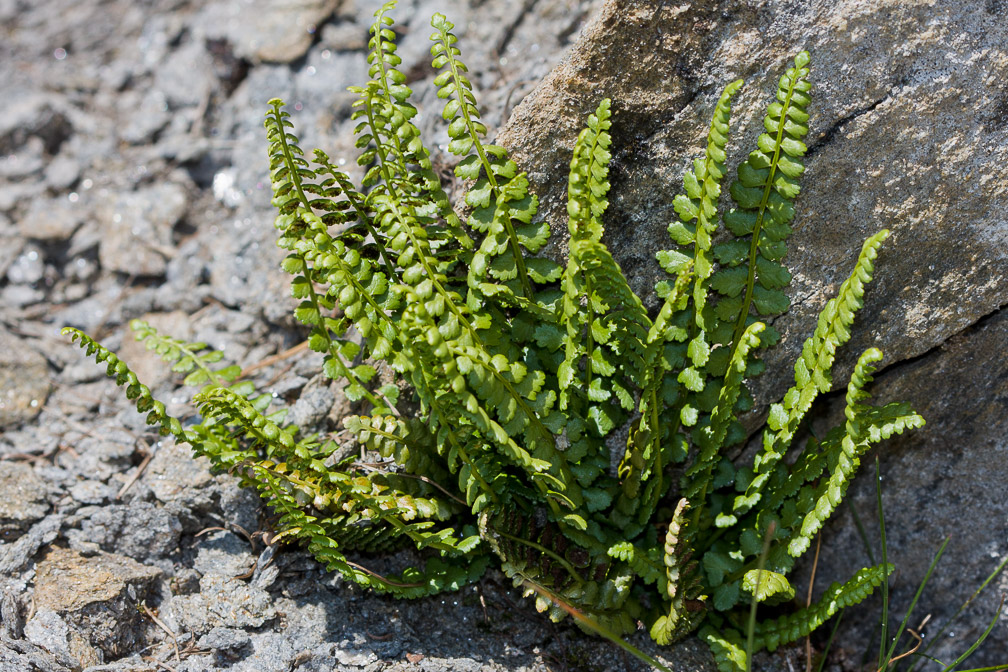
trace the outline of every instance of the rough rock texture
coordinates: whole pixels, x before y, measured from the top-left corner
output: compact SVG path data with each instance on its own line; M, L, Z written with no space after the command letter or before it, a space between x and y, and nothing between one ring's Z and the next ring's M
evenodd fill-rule
M39 563L36 571L34 595L35 615L24 625L29 640L56 654L62 653L78 660L82 668L122 657L146 644L148 624L137 607L152 597L152 590L161 571L141 564L128 557L103 553L89 559L71 550L54 547Z
M949 553L919 614L949 617L1008 553L1008 502L1003 493L1008 464L1008 417L1005 412L1008 336L1002 326L1008 298L1008 216L1008 92L1002 80L1008 66L1008 25L1001 3L926 3L841 1L796 3L657 3L633 0L607 1L560 66L516 109L500 139L529 172L555 230L565 231L566 158L584 118L604 95L613 99L613 169L606 239L635 289L644 296L662 274L653 253L671 246L664 227L676 216L672 206L687 162L700 155L712 108L726 82L743 77L747 84L733 106L728 176L753 145L782 70L798 50L810 50L814 86L809 151L786 262L794 275L791 310L774 324L783 333L782 348L766 357L768 373L758 382L757 397L763 406L779 397L793 381L791 366L823 305L845 278L864 238L883 227L893 230L876 265L877 273L851 342L840 357L833 385L843 388L857 354L870 345L884 349L889 370L874 392L884 401L910 399L928 421L926 429L882 449L890 526L890 555L902 570L893 608L906 607L941 537L952 534ZM868 562L849 520L832 526L845 531L846 543L829 539L817 576L820 588L849 576L852 566ZM932 653L953 660L984 628L997 609L996 586ZM970 662L992 665L1008 658L1008 621L1001 619L987 647ZM857 499L863 520L874 517L873 485L862 478ZM841 638L849 648L869 639L874 626L862 620Z

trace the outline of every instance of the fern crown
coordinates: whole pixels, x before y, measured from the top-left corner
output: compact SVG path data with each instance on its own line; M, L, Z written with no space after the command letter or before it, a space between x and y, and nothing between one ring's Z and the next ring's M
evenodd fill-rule
M738 416L754 406L745 382L763 371L760 353L780 339L769 322L787 310L790 275L782 262L800 188L811 90L808 53L799 53L781 77L763 120L765 130L727 190L733 207L720 211L731 103L743 82L730 82L714 106L705 149L684 176L667 249L656 254L669 279L656 287L661 307L652 315L634 293L603 241L614 113L610 100L602 100L574 144L568 180L569 255L564 265L538 254L549 238L526 174L487 135L450 20L434 15L431 52L457 177L470 183L463 217L454 211L419 134L388 14L392 1L380 8L370 34L369 82L352 89L362 183L356 186L320 149L307 159L281 100L272 100L265 120L278 240L310 348L322 354L324 375L340 382L357 410L344 424L373 460L338 460L335 437L302 434L230 367L215 368L219 357L135 323L136 334L202 390L193 397L203 421L187 426L173 418L117 356L75 329L66 330L107 368L150 422L258 490L272 508L279 537L302 541L322 563L360 585L401 597L416 597L461 587L494 561L553 618L564 617L566 604L612 630L628 632L643 620L655 641L665 645L699 629L723 670L746 669L742 638L749 603L789 602L796 592L786 576L841 500L862 456L872 444L924 422L904 404L870 405L866 387L882 354L873 347L862 354L847 387L845 422L820 438L796 442L814 399L831 388L835 351L847 340L887 230L866 240L848 278L824 308L794 367L794 384L768 414L760 446L749 465L730 462L727 449L746 439ZM882 565L862 569L811 606L756 624L756 647L772 649L805 636L840 609L861 600L892 571ZM393 549L404 543L422 550L420 564L383 577L350 559L352 551ZM379 382L378 364L389 367L407 386ZM611 458L615 436L626 436L615 462Z

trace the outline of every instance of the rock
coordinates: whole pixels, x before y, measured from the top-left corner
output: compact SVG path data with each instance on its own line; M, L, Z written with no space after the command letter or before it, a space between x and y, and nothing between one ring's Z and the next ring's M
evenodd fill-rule
M7 269L7 278L13 285L33 285L42 279L45 271L44 256L43 252L37 245L29 244L22 249L21 254L14 259Z
M802 48L810 49L815 89L808 158L787 262L795 276L792 293L803 298L776 325L785 335L785 352L767 360L769 370L785 367L771 386L776 394L785 389L789 366L824 303L845 276L865 237L886 226L894 231L878 262L879 272L845 364L870 343L884 346L891 362L917 356L1008 301L1004 281L1008 273L1006 193L1000 186L1008 175L1008 144L1003 138L1001 118L990 111L967 130L960 121L978 110L994 110L1008 94L987 85L997 80L1008 26L983 12L954 5L863 9L855 0L769 6L756 12L727 2L662 5L635 0L608 1L565 60L517 109L499 139L527 171L556 234L566 236L566 178L573 141L602 96L613 98L613 171L606 239L637 292L647 297L661 274L653 253L671 246L665 227L675 216L671 199L682 190L683 167L700 153L712 107L725 84L740 76L748 81L733 107L728 177L762 131L762 115L785 65ZM961 37L938 66L931 57L932 44L944 44L953 34ZM642 31L658 39L641 40Z
M248 541L240 536L236 532L226 531L215 531L201 537L198 543L198 549L191 567L205 576L215 574L225 577L238 577L246 575L251 570L256 559L252 554Z
M242 3L215 2L207 7L202 18L210 38L225 38L233 45L235 56L255 62L288 63L302 57L312 44L317 27L332 15L341 4L341 0L292 0L280 3L267 0L248 0Z
M103 553L89 559L68 549L53 548L39 564L36 572L34 598L37 613L24 628L37 634L39 645L55 653L62 635L70 654L85 666L119 658L146 644L146 622L136 605L150 598L160 570L140 564L127 557ZM97 660L84 659L94 655Z
M245 631L231 628L221 627L216 627L198 640L197 644L199 648L208 648L220 651L231 651L245 647L250 641L250 637Z
M878 398L907 400L928 420L926 428L886 443L881 452L882 493L889 559L900 573L890 596L890 613L901 619L940 544L949 536L948 545L915 610L913 627L926 614L933 615L927 630L935 634L1007 555L1008 521L1005 511L1004 482L1008 467L1008 362L1003 355L1008 346L1008 310L1003 309L941 345L927 357L900 365L876 377L873 392ZM824 534L818 569L817 584L823 587L869 562L850 515L846 511ZM955 660L981 633L998 608L1007 583L1003 574L974 601L966 614L929 653L942 660ZM875 558L879 558L875 481L872 476L856 480L848 495L875 546ZM970 668L1001 664L1008 652L1008 624L998 623L987 642L970 659ZM836 639L859 656L861 652L850 643L869 641L877 625L871 617L846 618ZM881 604L877 600L862 611L877 614ZM873 472L873 465L864 459L863 471ZM835 407L833 416L840 421L842 409Z
M45 169L45 180L49 187L58 191L69 189L78 181L81 171L81 163L75 159L60 155L49 162Z
M42 608L29 620L24 629L27 640L53 654L58 660L71 661L71 666L76 669L94 666L104 662L101 653L89 643L81 632L71 628L59 614L49 608Z
M176 502L188 508L205 511L211 506L211 487L214 482L208 458L202 457L194 457L189 446L176 444L173 438L164 439L148 466L142 477L142 481L151 489L158 500L165 503Z
M0 461L0 492L4 493L0 500L0 538L6 543L10 543L17 539L30 525L43 518L48 512L50 507L47 501L48 493L47 488L38 478L30 466L22 462Z
M70 494L73 499L80 503L93 505L102 504L114 498L116 493L113 487L101 481L87 479L74 484L70 489Z
M303 432L308 433L317 430L319 425L329 413L336 401L336 395L329 385L325 384L321 377L308 384L287 414L286 422L301 428Z
M68 241L83 222L87 214L83 208L63 197L54 199L33 201L27 212L20 219L18 223L18 229L25 238L49 243L53 242Z
M162 614L166 623L176 631L188 631L200 636L216 627L239 628L257 628L277 617L272 597L264 590L249 586L239 579L210 573L200 580L200 592L196 594L175 596L169 599L162 607Z
M31 348L23 340L0 328L0 429L25 422L37 416L50 393L51 387L49 367L45 359Z
M177 549L182 528L178 518L165 509L145 501L134 501L127 505L113 505L102 507L89 518L81 522L80 529L66 532L68 537L95 544L106 550L141 561L162 558Z
M165 93L157 89L149 89L145 91L131 92L130 96L124 96L127 109L133 111L119 130L120 136L125 142L136 145L147 143L172 120L172 116Z
M57 97L49 94L31 93L26 95L16 96L5 105L5 113L0 121L0 156L14 153L32 138L37 138L43 151L49 155L55 155L64 141L72 134L73 130L69 115L64 108L65 103Z
M635 290L646 298L661 275L654 252L671 246L666 230L687 162L700 155L712 108L725 84L740 76L748 82L733 104L728 178L753 145L778 78L796 51L810 50L814 92L806 166L786 262L794 275L791 310L774 323L783 335L782 347L766 356L767 372L756 384L759 404L777 400L792 381L792 364L820 309L846 276L864 238L885 226L893 231L876 264L876 278L834 377L834 387L844 386L856 355L872 344L886 350L889 369L874 388L879 402L910 399L928 420L927 427L881 449L889 457L884 488L891 553L901 571L899 601L905 608L943 534L956 532L928 603L919 613L949 614L975 589L1008 551L1008 500L1004 496L1004 474L1008 472L1004 306L1008 305L1008 191L1003 188L1008 176L1008 90L1001 82L1007 56L1008 25L997 16L997 8L946 3L886 6L847 0L749 6L728 2L662 4L635 0L608 0L563 63L516 110L499 140L529 174L545 215L561 238L551 253L564 254L566 179L573 140L602 96L613 98L613 157L606 240ZM840 518L823 541L832 549L820 555L818 586L843 579L864 562L851 520ZM965 651L963 632L979 636L997 605L992 594L982 608L956 625L954 643L939 647L944 658ZM1008 653L1003 625L970 664L993 665ZM867 642L877 616L871 613L851 624L846 642ZM872 479L861 479L853 490L856 503L869 505L874 493Z
M17 257L20 256L24 243L23 239L18 232L16 227L9 219L6 215L0 212L0 276L6 276L8 269Z
M134 191L122 195L110 204L99 206L98 213L102 234L99 245L99 258L103 269L139 276L156 276L164 274L167 259L173 256L172 235L173 229L186 212L187 193L184 187L174 182L162 182L152 186L141 187Z

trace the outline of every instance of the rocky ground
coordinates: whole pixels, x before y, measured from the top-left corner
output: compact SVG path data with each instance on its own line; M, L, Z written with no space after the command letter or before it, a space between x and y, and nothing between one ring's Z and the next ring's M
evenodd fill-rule
M7 102L0 118L0 523L0 668L3 672L84 670L631 670L643 668L616 648L567 625L550 625L496 573L455 595L403 603L363 593L329 574L297 549L269 547L262 540L268 524L258 499L172 442L157 440L110 381L58 332L63 325L80 327L123 355L174 413L185 414L186 391L128 335L128 320L142 317L177 337L207 342L243 366L255 366L303 341L274 243L262 118L269 98L285 98L305 147L320 147L355 170L348 87L366 78L365 49L374 0L205 0L0 0L0 93ZM418 123L432 148L448 140L435 104L427 42L429 15L441 11L455 22L490 129L503 127L517 106L559 62L601 0L404 0L395 12L404 66L421 112ZM253 378L283 405L315 388L319 358L299 352L256 370ZM337 392L306 395L292 412L310 420L335 422L342 404ZM704 646L692 640L663 655L675 670L713 670ZM761 668L804 665L792 653L760 659ZM654 654L643 632L632 641Z

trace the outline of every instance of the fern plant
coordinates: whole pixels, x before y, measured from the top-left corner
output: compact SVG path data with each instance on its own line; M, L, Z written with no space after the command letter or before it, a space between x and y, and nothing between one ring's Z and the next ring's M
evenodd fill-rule
M280 244L310 347L324 356L323 369L360 408L344 422L360 444L384 458L379 469L351 459L337 463L334 438L304 435L267 409L249 384L234 385L234 369L210 369L213 360L140 324L136 335L189 375L202 421L186 426L171 416L115 355L75 329L66 331L103 363L149 421L257 489L273 509L279 537L304 542L320 561L355 583L402 598L455 589L478 578L491 559L557 620L571 607L618 633L644 622L657 642L665 645L699 629L723 670L746 669L742 637L748 604L790 601L795 593L786 576L841 500L863 454L877 441L924 423L906 404L869 405L866 387L882 354L874 347L863 353L847 387L846 422L818 439L794 445L813 400L830 389L835 352L847 339L887 230L868 238L839 294L827 303L794 368L794 386L769 410L761 446L751 464L733 464L725 450L747 438L737 417L754 406L745 382L762 371L759 352L780 338L766 322L787 311L790 275L782 263L802 174L810 97L808 53L799 53L780 79L757 143L728 189L734 207L720 213L731 100L743 83L729 83L715 106L704 153L684 176L668 247L657 256L670 278L657 286L661 309L650 315L602 241L612 124L610 101L602 100L574 145L568 184L569 254L565 265L539 254L550 234L524 172L486 134L449 20L434 15L431 53L457 177L470 183L463 216L453 210L412 119L416 114L400 65L387 2L378 12L371 32L368 83L352 89L363 182L358 187L319 150L306 159L281 100L271 100L265 122ZM754 647L771 649L805 636L838 610L863 599L892 571L886 564L862 569L810 606L755 625ZM350 551L380 551L405 544L421 549L423 563L392 576L380 576L348 558ZM408 385L408 399L396 385L377 385L374 364L383 361ZM616 435L627 436L615 468L611 458Z

